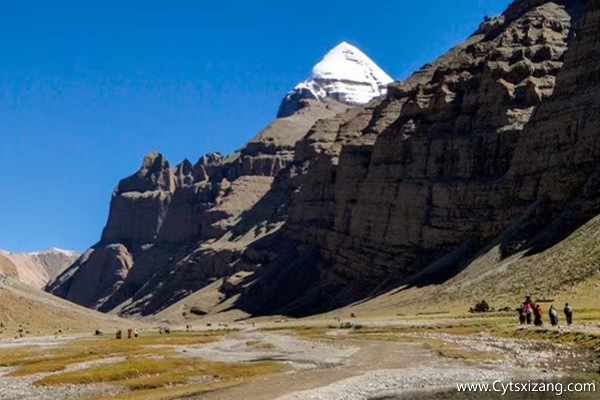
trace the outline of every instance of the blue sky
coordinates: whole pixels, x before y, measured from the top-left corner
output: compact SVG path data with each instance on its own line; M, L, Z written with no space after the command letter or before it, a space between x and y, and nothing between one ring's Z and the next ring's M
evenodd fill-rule
M135 172L148 151L162 151L173 165L187 157L194 162L203 154L212 151L232 153L273 119L283 95L309 74L311 68L331 48L344 39L360 48L393 77L399 80L467 38L487 15L497 15L507 7L509 0L349 1L179 1L22 1L1 2L0 14L0 248L12 251L33 251L54 246L82 250L96 242L107 219L110 195L118 180Z

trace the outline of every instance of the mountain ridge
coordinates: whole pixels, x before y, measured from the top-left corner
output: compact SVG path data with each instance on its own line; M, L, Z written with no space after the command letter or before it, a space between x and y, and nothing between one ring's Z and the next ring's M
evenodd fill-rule
M51 281L55 279L80 256L80 253L68 250L54 248L50 248L42 251L26 253L16 253L0 250L0 275L12 278L33 288L38 289L42 289Z

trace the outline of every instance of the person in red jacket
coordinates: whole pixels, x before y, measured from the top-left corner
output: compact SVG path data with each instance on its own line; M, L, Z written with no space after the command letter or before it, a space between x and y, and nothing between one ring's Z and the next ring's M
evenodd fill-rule
M543 311L540 305L539 304L534 306L534 324L537 326L541 326L543 325L542 316Z
M532 321L532 317L534 313L533 307L530 303L526 303L525 307L526 317L526 321L527 325L531 325Z

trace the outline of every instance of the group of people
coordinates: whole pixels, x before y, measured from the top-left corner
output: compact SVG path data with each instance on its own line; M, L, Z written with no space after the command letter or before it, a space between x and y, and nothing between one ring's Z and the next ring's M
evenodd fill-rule
M128 328L127 331L127 335L128 339L132 339L132 334L134 338L138 338L139 334L137 329ZM122 332L120 329L116 331L115 336L116 339L121 339L122 337Z
M540 304L534 304L529 294L524 303L518 308L520 325L531 325L532 323L536 326L540 326L543 325L543 311ZM552 304L549 310L550 321L552 326L558 326L559 322L559 312ZM568 325L571 325L573 321L573 309L567 302L563 311Z
M137 338L139 337L139 333L137 329L128 328L126 332L127 332L127 337L128 339ZM159 334L170 334L171 332L169 327L161 327L163 326L159 327ZM115 338L118 339L122 339L123 335L122 329L118 329L115 333ZM95 335L99 335L99 331L97 330Z

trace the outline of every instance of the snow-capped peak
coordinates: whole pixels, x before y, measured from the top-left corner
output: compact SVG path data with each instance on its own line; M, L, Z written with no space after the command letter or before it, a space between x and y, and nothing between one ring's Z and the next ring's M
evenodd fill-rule
M326 54L322 60L314 66L308 81L315 81L332 80L360 84L366 86L370 86L372 93L381 94L380 89L386 89L387 85L393 81L391 77L387 74L366 55L362 51L346 42L342 42ZM369 101L374 97L371 93L365 91L361 93L353 93L359 97L352 99L354 103L363 104Z
M378 66L362 51L346 42L342 42L327 53L321 61L314 66L310 75L307 80L297 85L294 90L286 96L280 108L278 117L289 116L298 110L300 99L313 99L322 101L328 97L348 105L360 105L365 104L375 98L386 94L388 84L394 80Z
M73 256L78 254L79 253L69 250L67 250L55 247L52 247L45 250L37 252L32 252L27 254L31 255L35 255L54 254L62 254L66 256Z

